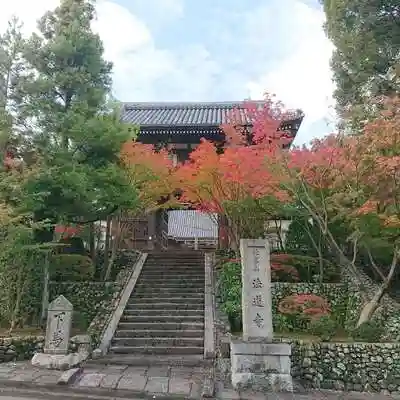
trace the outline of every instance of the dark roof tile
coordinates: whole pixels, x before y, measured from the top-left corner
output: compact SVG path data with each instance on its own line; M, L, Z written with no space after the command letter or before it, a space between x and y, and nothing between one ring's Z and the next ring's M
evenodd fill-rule
M218 126L227 122L233 110L238 110L243 124L252 124L245 110L245 102L187 102L177 103L167 102L165 103L127 103L123 104L122 117L123 121L144 127L147 126L199 126L203 125L212 126ZM299 119L301 112L296 112ZM262 106L263 101L256 102Z

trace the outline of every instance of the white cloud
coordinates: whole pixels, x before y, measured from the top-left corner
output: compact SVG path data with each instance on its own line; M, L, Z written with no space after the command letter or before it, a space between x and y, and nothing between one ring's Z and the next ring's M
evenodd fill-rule
M265 90L276 94L289 108L302 108L306 115L302 128L307 130L307 127L319 120L325 118L332 113L330 109L333 103L332 94L334 87L329 61L334 47L324 34L322 27L324 20L324 15L322 11L310 7L299 1L290 1L291 15L286 27L286 38L279 39L289 42L289 46L285 46L286 57L272 69L267 70L256 79L248 82L247 86L252 98L260 98Z
M26 0L13 0L11 1L3 1L1 5L0 22L0 32L2 32L6 29L8 20L14 15L18 16L20 20L24 22L24 33L27 34L35 30L37 21L47 10L55 8L59 4L59 0L38 0L34 1Z
M216 35L219 45L211 52L199 37L199 42L191 42L181 47L179 42L168 48L160 48L152 36L157 29L153 27L155 22L176 20L184 16L184 0L153 0L144 10L151 18L152 30L142 19L114 0L97 0L97 18L92 27L100 34L105 46L105 57L114 62L114 94L122 101L233 100L238 100L250 94L252 98L260 98L265 90L273 92L291 108L302 108L307 115L300 132L305 141L316 125L321 131L321 119L333 113L328 109L332 102L333 87L329 64L332 48L322 29L324 17L323 12L306 5L300 0L280 0L268 2L263 8L251 9L243 15L237 16L243 28L239 33L221 16L217 18L221 35ZM32 32L35 28L36 21L46 10L55 8L60 0L14 0L4 2L0 16L0 31L4 31L8 20L12 14L18 15L25 24L25 32ZM221 47L224 37L234 43L239 36L243 44L238 48ZM136 11L145 4L142 0L129 0L137 5ZM226 18L237 15L232 11ZM210 21L212 26L217 21ZM291 12L286 14L289 7Z

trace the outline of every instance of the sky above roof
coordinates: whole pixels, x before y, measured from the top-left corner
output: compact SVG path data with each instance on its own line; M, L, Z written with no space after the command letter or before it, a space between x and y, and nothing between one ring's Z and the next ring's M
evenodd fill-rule
M290 108L300 108L307 114L297 136L296 144L308 143L311 139L323 136L334 129L334 118L332 94L334 88L329 63L333 47L323 32L324 15L318 0L145 0L97 0L97 18L94 27L104 41L106 58L114 62L114 94L119 100L132 102L149 101L235 101L247 98L260 99L265 92L273 93ZM34 30L36 21L45 11L58 5L59 0L13 0L2 3L0 18L0 31L5 31L9 17L14 13L24 21L26 33Z

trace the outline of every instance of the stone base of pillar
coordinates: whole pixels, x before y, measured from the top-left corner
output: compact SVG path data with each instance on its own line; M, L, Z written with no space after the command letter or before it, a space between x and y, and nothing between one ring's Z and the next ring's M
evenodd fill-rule
M286 343L270 343L258 341L257 342L240 340L231 340L231 374L232 384L235 390L250 390L268 392L293 392L293 386L290 368L291 345Z

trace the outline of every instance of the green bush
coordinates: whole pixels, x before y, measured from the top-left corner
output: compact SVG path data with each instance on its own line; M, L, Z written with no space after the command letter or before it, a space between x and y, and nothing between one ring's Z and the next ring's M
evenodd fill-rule
M84 281L93 279L95 271L94 265L92 261L89 257L76 254L59 254L51 257L50 264L50 280L59 282L78 281Z
M241 291L242 287L241 280L241 264L234 262L227 262L222 265L218 281L218 293L222 308L230 320L232 324L237 324L241 317Z
M322 317L310 321L309 328L310 333L319 337L324 341L330 341L337 332L338 327L336 321L329 316L322 316Z
M301 282L318 282L320 281L330 283L340 282L340 267L327 260L323 260L323 269L322 280L321 278L320 263L318 258L314 257L299 255L280 253L273 253L271 256L271 263L277 265L283 265L292 267L297 271L299 280Z
M373 321L368 321L355 328L352 332L352 337L356 340L366 342L375 343L379 341L384 332L384 325L380 323Z

